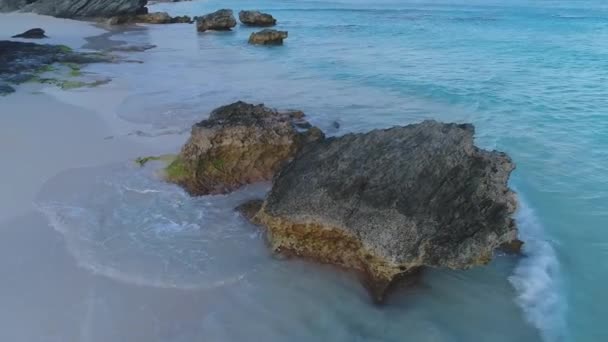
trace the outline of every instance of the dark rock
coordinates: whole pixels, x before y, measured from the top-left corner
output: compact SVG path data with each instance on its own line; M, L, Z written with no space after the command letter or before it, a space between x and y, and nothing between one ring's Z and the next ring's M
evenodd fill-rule
M208 118L194 125L189 139L174 162L166 168L166 179L180 185L191 195L201 195L225 193L232 191L245 184L270 180L278 169L291 159L301 146L309 141L323 138L322 131L312 128L305 132L301 132L295 128L291 116L261 105L252 105L241 101L215 109Z
M180 16L172 17L171 22L172 23L188 23L190 24L194 22L192 18L188 16L184 15L185 16Z
M524 242L518 239L514 239L514 240L503 243L500 247L500 249L506 253L511 254L521 254L524 243Z
M15 90L12 86L11 86L5 83L0 82L0 96L2 96L10 94L16 91Z
M79 18L108 17L120 15L132 15L142 13L142 9L144 9L147 2L146 0L114 0L110 1L104 0L0 0L0 11L15 11L34 12L40 14L66 18Z
M40 28L33 28L22 33L11 37L14 38L18 38L37 39L48 38L45 34L44 30Z
M113 57L97 53L86 53L74 52L68 47L60 45L39 44L11 41L0 41L0 81L12 83L21 83L30 80L54 63L69 63L84 64L102 62L113 62Z
M236 26L236 19L234 18L233 11L229 9L222 9L215 12L202 16L196 17L197 31L202 32L209 30L215 30L222 31L229 30Z
M111 25L121 25L138 23L153 24L162 24L185 23L192 23L193 21L190 17L186 16L171 17L168 13L164 12L154 12L152 13L135 15L117 16L111 18L106 21L106 24Z
M249 220L253 219L253 218L257 213L260 209L264 201L261 199L255 199L246 202L236 207L235 210L242 214L243 216Z
M135 22L139 23L158 24L167 24L172 22L172 18L171 17L168 13L164 12L153 12L155 13L141 14L134 17Z
M239 20L244 24L248 26L254 26L261 27L274 26L276 23L276 19L272 15L258 11L251 11L248 10L244 11L239 11Z
M265 29L258 32L255 32L250 35L249 42L250 44L273 45L279 45L283 44L283 40L288 37L288 31L279 31L272 29Z
M106 49L105 51L126 52L141 52L157 47L156 45L152 44L144 44L142 45L119 45Z
M443 124L432 120L418 124L318 140L307 144L296 153L295 158L274 177L272 189L253 221L267 227L269 243L274 251L287 253L352 269L364 275L366 285L375 300L381 301L392 282L399 277L414 272L422 267L442 267L464 269L488 263L492 259L494 249L517 238L517 230L512 215L516 208L516 196L508 187L507 182L514 165L505 153L479 149L473 145L474 127L467 124Z

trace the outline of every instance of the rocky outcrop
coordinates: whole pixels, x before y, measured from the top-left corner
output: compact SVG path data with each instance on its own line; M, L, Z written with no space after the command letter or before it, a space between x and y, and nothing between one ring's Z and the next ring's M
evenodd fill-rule
M276 19L272 15L258 11L245 10L239 12L239 20L244 24L248 26L265 27L270 26L274 26L276 23Z
M296 112L282 113L262 105L253 105L241 101L215 109L208 118L194 125L189 139L174 162L166 168L166 179L180 185L191 195L201 195L227 193L247 184L271 179L277 170L290 160L303 144L324 137L319 129L313 127L307 130L299 130L295 125L305 120Z
M114 0L110 1L104 0L0 0L0 11L15 11L34 12L40 14L66 18L110 17L120 15L131 15L143 13L148 13L145 9L146 0Z
M111 18L106 21L106 24L111 25L119 25L139 23L150 24L163 24L186 23L191 23L194 21L188 16L183 16L171 17L168 13L164 12L154 12L152 13L134 15L116 16Z
M249 42L250 44L269 45L282 45L284 39L288 38L288 31L279 31L272 29L265 29L258 32L255 32L250 35Z
M423 267L441 267L464 269L488 263L492 259L494 249L517 238L517 230L512 216L516 208L516 197L506 184L514 165L505 153L483 150L474 146L474 127L468 124L446 124L433 121L426 121L419 124L319 140L308 144L297 153L292 161L274 177L272 189L252 220L266 227L270 246L274 251L336 265L359 272L375 301L382 301L390 285L398 278L415 272ZM256 207L254 203L242 209L251 216Z
M235 27L237 23L232 10L228 9L222 9L215 12L202 16L196 17L197 31L204 32L208 30L225 31Z
M38 39L47 38L47 37L44 30L40 28L34 28L23 32L23 33L12 36L12 38L19 38L34 39Z

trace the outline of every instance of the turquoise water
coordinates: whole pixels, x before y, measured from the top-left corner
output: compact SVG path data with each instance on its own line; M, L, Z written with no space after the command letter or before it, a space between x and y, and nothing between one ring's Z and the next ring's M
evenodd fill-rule
M257 47L246 44L251 28L238 27L234 32L196 34L192 25L151 26L146 29L126 32L113 37L133 43L153 43L159 48L130 56L143 64L95 65L89 69L127 81L132 94L117 109L121 118L142 126L141 137L185 132L214 107L239 99L280 107L304 109L311 121L333 135L416 122L424 118L475 123L478 145L508 152L517 164L511 183L521 197L517 219L525 246L524 257L498 256L491 265L468 271L429 270L415 287L397 292L385 308L371 306L364 292L350 276L332 269L296 261L280 262L267 255L261 235L230 211L240 199L263 194L265 189L249 189L232 197L193 199L144 173L120 166L72 171L50 181L38 202L84 268L138 286L180 289L185 299L181 305L189 310L186 321L159 314L170 333L158 340L173 341L199 340L222 341L262 340L285 341L608 341L606 286L608 279L608 81L608 4L601 1L362 1L257 1L255 7L272 13L290 36L283 47ZM251 1L210 0L154 5L153 10L165 10L175 15L199 15L221 8L250 9ZM97 188L95 197L78 190L88 186ZM68 189L75 188L59 197L53 187ZM153 266L164 262L164 271ZM188 303L205 304L190 308Z

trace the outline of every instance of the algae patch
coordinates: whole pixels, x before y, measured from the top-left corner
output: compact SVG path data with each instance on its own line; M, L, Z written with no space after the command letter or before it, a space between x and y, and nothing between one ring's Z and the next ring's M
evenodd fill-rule
M180 157L175 157L173 161L164 169L165 175L166 180L177 183L183 180L188 178L189 173L188 168Z
M68 46L64 45L57 45L58 49L63 53L72 53L74 50Z

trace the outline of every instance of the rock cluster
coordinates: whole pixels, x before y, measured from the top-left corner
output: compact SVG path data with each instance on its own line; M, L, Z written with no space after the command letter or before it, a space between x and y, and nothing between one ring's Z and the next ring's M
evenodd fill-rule
M225 31L235 27L237 23L232 10L228 9L222 9L217 11L200 17L196 17L197 32L204 32L208 30Z
M255 32L250 35L249 42L250 44L267 45L282 45L284 39L288 38L288 31L280 31L272 29L265 29L258 32Z
M224 193L252 182L273 179L272 187L266 199L242 204L238 209L255 223L266 227L268 242L273 251L340 266L358 272L375 301L381 302L390 286L398 279L415 274L424 267L439 267L463 269L488 263L492 258L495 249L505 246L515 249L521 247L515 223L512 217L517 205L516 197L506 184L515 165L505 153L480 149L474 145L474 127L469 124L449 124L432 121L357 134L328 138L305 121L301 112L295 111L284 113L262 106L238 102L214 110L209 119L194 125L190 138L175 161L167 169L168 178L180 184L192 195ZM296 127L309 128L303 132Z
M239 20L244 24L248 26L256 26L260 27L273 26L276 24L276 19L272 15L258 11L245 10L239 12Z
M166 170L167 179L180 185L193 195L219 194L232 191L243 185L259 181L270 180L277 170L290 160L303 144L322 137L320 130L313 128L302 131L295 126L304 120L300 115L289 112L283 113L261 105L254 105L242 102L238 102L215 109L208 118L193 126L191 136L176 159Z

